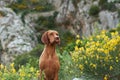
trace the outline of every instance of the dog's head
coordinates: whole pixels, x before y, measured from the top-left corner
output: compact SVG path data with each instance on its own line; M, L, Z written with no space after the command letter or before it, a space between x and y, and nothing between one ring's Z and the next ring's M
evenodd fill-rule
M45 32L44 32L42 36L41 41L45 44L60 44L60 40L58 32L54 30L49 30Z

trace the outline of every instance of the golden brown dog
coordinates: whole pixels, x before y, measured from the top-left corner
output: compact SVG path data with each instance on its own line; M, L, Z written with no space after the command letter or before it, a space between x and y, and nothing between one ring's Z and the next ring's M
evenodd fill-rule
M41 40L45 45L44 49L40 57L39 63L40 71L40 78L41 76L42 71L44 74L44 80L58 80L58 73L60 66L59 59L58 58L55 50L56 44L60 44L60 39L57 31L53 30L49 30L45 32L42 36Z

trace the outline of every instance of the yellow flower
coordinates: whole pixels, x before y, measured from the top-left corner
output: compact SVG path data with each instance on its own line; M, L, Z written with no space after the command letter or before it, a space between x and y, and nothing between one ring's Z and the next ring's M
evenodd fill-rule
M105 50L102 48L97 48L98 53L99 52L103 52Z
M115 35L118 35L118 32L116 30Z
M116 62L119 62L119 60L116 60Z
M106 74L104 77L104 80L108 80L108 78Z
M119 62L118 57L116 57L116 62Z
M20 73L21 78L22 77L25 76L25 72L23 71L21 72Z
M90 65L91 67L96 69L96 64L90 63Z
M91 65L94 66L92 67L96 69L96 64Z
M14 67L14 63L11 63L10 66L13 67Z
M99 39L100 39L100 35L97 35L96 38Z
M95 45L98 46L101 44L98 42L96 42Z
M106 43L109 39L109 37L107 36L106 37L105 35L104 40Z
M78 49L81 51L84 51L84 48L82 47Z
M88 64L88 61L85 61L85 64Z
M83 65L80 64L79 66L80 70L83 70L84 69Z
M77 45L81 42L80 41L78 38L76 41L76 45Z
M96 59L98 60L99 59L99 55L96 55Z
M37 69L36 76L40 76L38 75L40 74L38 70Z
M93 37L91 35L90 40L91 41L93 41Z
M113 70L113 68L114 67L110 66L109 70Z
M13 67L12 72L12 73L16 73L16 71Z
M78 46L75 46L75 51L78 51L79 50Z
M78 36L77 34L76 38L80 38L79 34Z
M30 71L33 72L34 70L33 66L32 68L31 66Z
M109 53L109 50L105 49L107 50L104 50L104 53L107 54Z
M102 30L101 33L101 34L105 34L106 32L106 30Z
M0 66L1 69L4 69L4 65L2 63Z
M107 55L104 59L104 61L108 62L109 61L109 57Z
M7 72L8 71L6 66L4 66L4 71Z

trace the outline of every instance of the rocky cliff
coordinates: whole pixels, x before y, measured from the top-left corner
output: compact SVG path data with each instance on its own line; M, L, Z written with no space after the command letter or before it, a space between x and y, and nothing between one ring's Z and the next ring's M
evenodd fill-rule
M59 13L56 19L58 23L62 23L66 27L71 30L74 34L78 34L88 36L94 33L96 29L108 29L115 28L118 23L120 18L117 10L119 10L120 8L120 3L113 3L109 0L108 1L107 3L107 0L63 0L63 2L62 2L60 7L58 11ZM115 6L116 10L112 11L113 10L109 10L109 8L113 8L114 7L110 7L110 6ZM106 4L106 6L105 6L102 5ZM93 9L92 6L95 6ZM108 8L107 6L109 5L110 5ZM98 10L95 9L97 8ZM91 9L91 14L90 12ZM67 22L67 25L64 24L66 24Z
M36 43L37 43L37 41L36 37L34 33L34 30L25 24L23 24L19 16L14 12L13 11L12 9L4 7L2 3L2 6L0 6L0 42L1 46L0 57L2 63L6 64L10 62L14 59L13 55L16 56L23 53L30 51L34 48Z
M50 16L54 14L54 12L58 12L56 19L56 23L61 25L60 26L60 27L64 27L65 29L69 29L74 35L78 34L86 36L88 36L93 34L97 31L95 30L110 29L115 28L119 22L120 16L120 5L119 1L115 0L114 1L110 0L48 0L48 2L53 4L55 7L55 9L53 11L40 13L31 13L26 15L25 18L26 21L30 20L35 20L39 17L37 16ZM30 21L27 23L32 22ZM31 18L33 19L30 19Z

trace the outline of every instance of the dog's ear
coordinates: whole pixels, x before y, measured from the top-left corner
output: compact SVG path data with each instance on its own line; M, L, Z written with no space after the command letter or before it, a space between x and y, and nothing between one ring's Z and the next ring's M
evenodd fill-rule
M41 38L41 41L45 44L49 44L48 32L47 31L44 33L43 34Z

